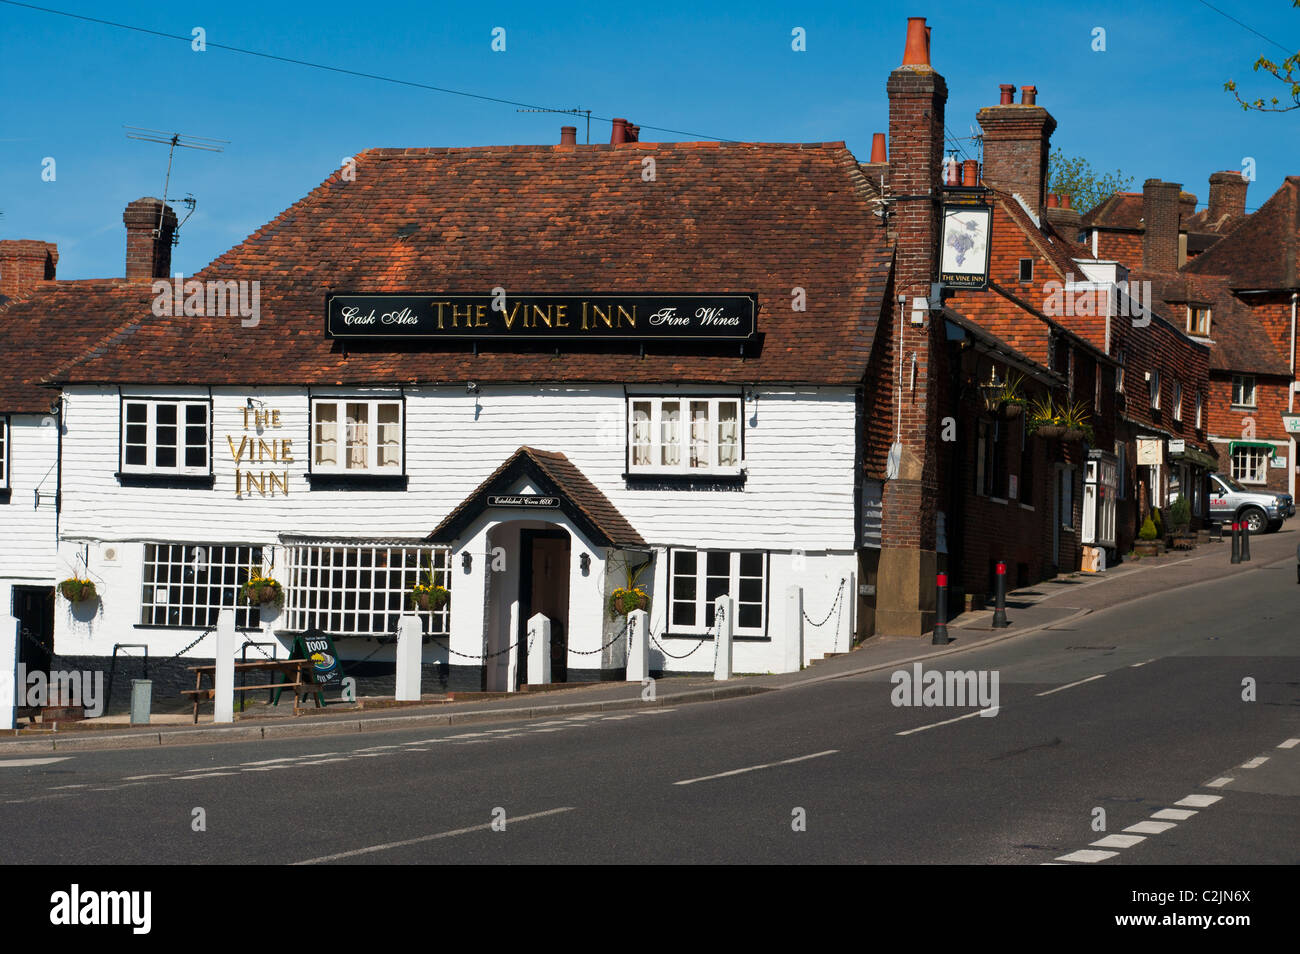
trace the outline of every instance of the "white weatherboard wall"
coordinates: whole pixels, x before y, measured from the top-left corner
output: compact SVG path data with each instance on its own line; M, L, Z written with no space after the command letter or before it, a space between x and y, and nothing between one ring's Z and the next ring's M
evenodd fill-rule
M57 557L56 512L58 433L55 417L48 415L11 415L10 420L11 495L8 503L0 503L0 614L11 610L11 589L14 584L49 585L71 573L59 573Z
M275 545L284 534L344 539L397 538L416 544L521 445L563 453L603 492L652 546L765 550L771 552L769 634L778 638L785 624L781 596L790 582L805 586L805 606L816 620L831 606L840 579L854 572L854 392L849 388L763 391L742 404L746 483L742 490L629 489L626 485L626 398L622 386L486 386L469 395L463 387L406 388L406 491L312 490L306 478L310 451L308 390L301 388L147 388L71 387L66 397L60 559L70 571L78 553L88 552L91 574L105 595L91 620L77 620L63 603L58 614L58 651L102 654L113 641L129 641L139 613L143 542ZM125 487L118 483L121 396L203 398L212 396L214 489ZM292 440L293 464L256 464L261 469L288 470L289 493L237 499L232 449L244 436ZM460 631L465 591L482 601L481 556L467 579L456 555L452 566L453 646L478 645L483 633ZM737 672L779 670L779 646L737 641L735 663ZM666 558L657 557L650 633L661 634L667 597ZM280 427L244 431L244 413L249 398L279 413ZM150 630L151 653L176 652L193 637L193 630ZM399 395L394 389L316 389L313 396ZM666 663L652 645L652 668L708 670L712 662ZM604 553L596 553L589 577L572 572L573 582L603 580ZM577 614L586 600L571 600L571 635L582 633ZM798 580L790 566L794 550L807 554ZM426 660L446 659L446 651L427 645ZM277 548L276 572L285 583L282 550ZM574 538L574 561L587 543ZM809 629L808 644L815 650L818 631ZM590 658L571 660L569 665L586 668ZM855 602L845 597L844 618ZM388 649L372 658L392 659Z

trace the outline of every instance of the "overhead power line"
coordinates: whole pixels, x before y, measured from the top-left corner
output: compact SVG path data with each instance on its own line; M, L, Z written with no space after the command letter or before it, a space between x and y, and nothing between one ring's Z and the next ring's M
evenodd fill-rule
M1290 55L1295 52L1295 48L1291 48L1259 32L1240 20L1223 11L1204 0L1198 0L1201 4L1238 25L1249 32L1279 48Z

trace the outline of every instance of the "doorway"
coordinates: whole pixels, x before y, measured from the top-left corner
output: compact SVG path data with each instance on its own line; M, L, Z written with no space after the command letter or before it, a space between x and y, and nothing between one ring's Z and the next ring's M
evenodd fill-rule
M558 529L520 529L521 568L519 602L520 606L519 661L519 683L527 682L528 668L527 623L537 612L546 615L551 620L551 678L553 682L567 682L567 623L569 600L570 537L566 531Z
M55 605L55 591L53 587L16 585L12 589L12 615L19 620L21 635L19 641L18 661L25 666L28 672L39 670L48 674L52 661Z

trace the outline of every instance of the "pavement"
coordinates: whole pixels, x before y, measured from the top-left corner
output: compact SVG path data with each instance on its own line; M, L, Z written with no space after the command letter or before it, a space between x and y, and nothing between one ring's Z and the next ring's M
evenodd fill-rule
M1201 544L1196 550L1131 561L1098 574L1072 573L1010 592L1005 600L1009 627L995 630L992 609L965 613L949 624L950 644L935 647L928 638L872 637L850 652L818 662L800 672L741 676L720 683L709 677L669 676L656 680L651 693L639 683L617 682L542 693L523 693L477 701L458 701L322 713L307 717L257 715L228 725L193 725L188 718L160 719L150 726L62 730L34 736L24 731L0 737L0 757L37 752L61 752L286 739L474 724L714 702L860 676L980 648L1062 627L1093 613L1113 609L1174 591L1294 562L1300 530L1286 530L1252 538L1252 562L1232 565L1229 542Z

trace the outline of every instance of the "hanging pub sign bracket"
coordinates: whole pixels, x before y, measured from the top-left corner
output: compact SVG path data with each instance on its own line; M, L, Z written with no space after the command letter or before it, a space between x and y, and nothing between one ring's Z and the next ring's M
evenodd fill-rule
M326 336L338 339L402 339L553 340L591 339L640 341L746 341L756 336L757 294L617 294L544 295L434 294L329 294L326 299Z

